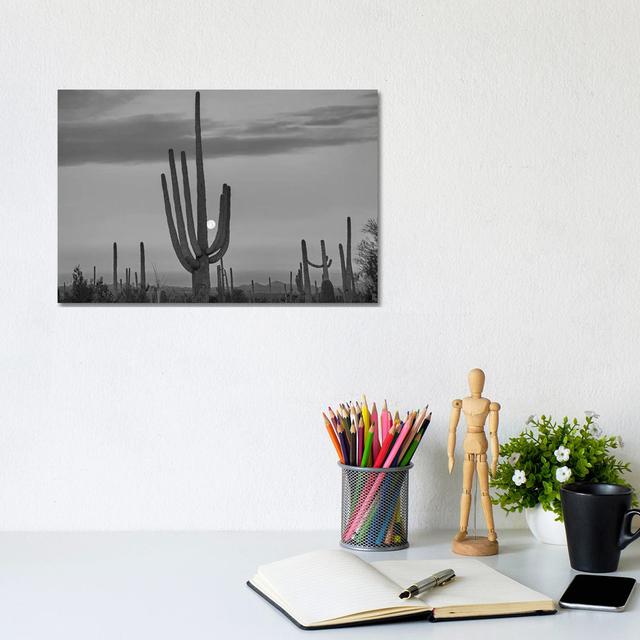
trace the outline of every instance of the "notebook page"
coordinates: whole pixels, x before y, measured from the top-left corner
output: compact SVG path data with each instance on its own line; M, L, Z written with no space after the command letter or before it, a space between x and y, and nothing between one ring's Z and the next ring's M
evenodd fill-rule
M549 597L535 591L500 573L478 560L472 559L454 559L448 558L440 560L386 561L372 563L373 567L404 588L441 570L451 568L456 574L456 579L440 588L430 589L418 598L434 608L474 605L481 605L550 601Z
M260 583L265 583L288 612L301 622L311 624L371 610L389 608L407 609L424 608L423 603L408 603L399 599L397 586L370 565L351 553L339 550L325 550L304 554L259 567L257 576Z

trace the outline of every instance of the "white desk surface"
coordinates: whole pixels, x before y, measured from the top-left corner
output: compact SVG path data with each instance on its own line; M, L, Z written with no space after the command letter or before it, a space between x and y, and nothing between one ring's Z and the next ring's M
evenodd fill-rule
M259 564L319 548L337 547L336 532L215 532L137 533L0 533L0 636L8 640L41 639L52 640L161 639L285 638L387 638L400 633L402 638L460 638L469 633L485 633L492 638L518 640L530 638L589 639L635 637L640 626L640 587L634 594L626 613L613 613L561 610L554 616L440 623L417 622L347 629L306 632L299 629L244 585ZM566 548L539 544L525 531L505 531L500 533L501 553L484 561L507 575L557 600L572 578ZM362 554L366 559L406 559L450 557L450 532L413 535L411 549L392 553ZM640 543L633 544L623 553L619 573L640 578Z

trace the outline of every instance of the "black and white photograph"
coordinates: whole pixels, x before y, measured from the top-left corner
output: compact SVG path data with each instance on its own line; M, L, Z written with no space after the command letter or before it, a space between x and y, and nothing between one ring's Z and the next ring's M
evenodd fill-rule
M353 304L378 302L378 93L373 90L219 90L201 91L175 90L58 90L58 301L62 303L136 303Z

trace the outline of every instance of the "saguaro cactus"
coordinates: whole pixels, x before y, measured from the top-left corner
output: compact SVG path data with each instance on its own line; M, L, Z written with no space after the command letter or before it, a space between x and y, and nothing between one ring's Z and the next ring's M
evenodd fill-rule
M226 275L223 260L221 257L220 262L220 271L221 293L221 301L225 303L226 297L225 279Z
M324 303L335 303L335 294L333 286L330 280L322 280L321 286L321 290L319 296L319 302Z
M329 274L328 270L332 263L332 259L327 259L325 244L324 240L321 240L321 256L322 260L321 264L315 264L308 259L306 242L303 238L301 242L302 252L302 264L304 276L305 296L305 301L311 302L311 285L309 275L309 266L320 269L322 269L322 281L329 280Z
M339 248L341 267L341 272L344 295L345 302L352 302L355 285L354 281L351 254L351 218L347 216L347 245L346 260L345 260L343 244L339 244Z
M175 223L165 175L161 174L161 181L167 222L172 245L179 262L192 276L193 300L199 302L208 302L211 284L210 279L209 265L217 263L225 254L229 245L231 209L231 189L227 184L223 184L219 208L219 215L216 236L212 243L208 243L206 197L200 117L200 93L196 91L195 100L196 185L196 219L194 220L186 157L185 151L181 151L181 162L185 208L185 213L183 217L180 191L175 164L173 149L169 150L169 160L175 215Z
M233 294L234 286L233 275L233 271L231 267L229 269L230 285L230 289L231 301L233 301Z
M306 257L306 260L307 265L318 269L322 269L322 280L329 280L329 273L328 269L332 266L332 259L327 259L326 249L324 240L321 240L321 257L322 261L319 265L312 262L308 259L308 254L306 248L306 242L302 239L303 247L303 265Z
M118 281L117 272L117 243L113 241L113 287L114 291L117 290Z
M302 263L299 263L299 268L296 274L295 281L297 290L300 295L304 295L305 292L303 282L303 270Z
M309 265L306 241L303 239L301 242L302 259L302 263L301 263L304 281L303 283L304 289L305 298L305 302L312 302L311 291L311 284L309 274Z
M142 290L146 290L146 275L145 254L144 243L140 241L140 282Z
M321 239L321 256L322 260L321 267L323 272L322 277L322 281L329 280L329 274L328 269L330 266L332 261L327 262L327 256L326 252L325 241Z

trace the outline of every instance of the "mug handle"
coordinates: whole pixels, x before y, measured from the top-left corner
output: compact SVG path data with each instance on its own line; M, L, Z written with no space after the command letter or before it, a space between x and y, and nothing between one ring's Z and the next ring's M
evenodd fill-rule
M636 531L632 533L631 528L631 523L634 515L640 516L640 509L629 509L624 515L622 523L622 527L619 538L618 546L621 551L632 542L640 537L640 526Z

